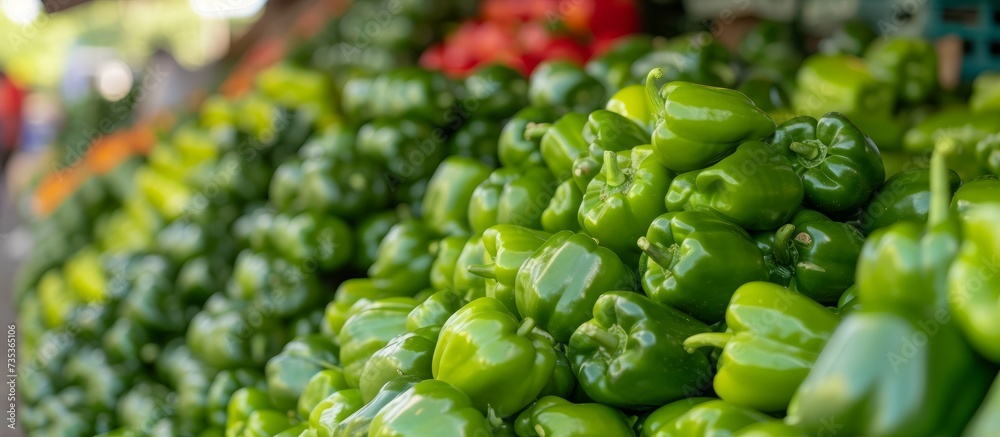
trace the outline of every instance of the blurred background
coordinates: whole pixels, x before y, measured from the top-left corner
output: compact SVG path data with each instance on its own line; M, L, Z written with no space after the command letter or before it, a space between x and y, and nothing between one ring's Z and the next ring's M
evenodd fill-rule
M239 141L217 126L236 125L241 132L273 127L269 114L274 107L337 107L342 85L357 76L414 64L459 80L483 65L500 62L527 76L543 60L559 58L588 66L630 35L641 34L646 48L629 62L615 86L640 82L630 72L666 63L677 68L686 80L733 87L747 83L755 65L769 65L760 93L775 120L790 107L796 73L807 55L817 53L863 56L866 45L882 37L918 36L934 43L937 59L937 92L916 104L896 105L871 123L893 127L868 131L891 160L893 151L903 149L902 134L934 109L965 99L980 72L997 69L1000 56L1000 9L995 1L895 0L499 0L463 1L374 0L0 0L0 325L11 324L19 307L21 343L41 347L48 333L74 320L74 308L109 287L110 277L101 269L107 254L153 252L185 231L164 232L179 217L189 215L188 203L198 192L196 169L217 161ZM33 403L60 390L54 383L19 389ZM101 419L114 423L97 406L79 419L99 431ZM280 160L270 163L262 190ZM236 185L232 199L248 188ZM380 13L398 7L385 21ZM226 248L229 265L236 251Z

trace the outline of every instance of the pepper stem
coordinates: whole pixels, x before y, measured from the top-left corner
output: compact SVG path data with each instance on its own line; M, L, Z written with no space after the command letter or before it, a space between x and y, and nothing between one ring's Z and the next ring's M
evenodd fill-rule
M659 96L659 91L656 85L656 80L663 76L662 68L655 68L649 72L646 79L645 87L646 89L648 102L654 113L658 115L662 114L664 110L664 100Z
M526 336L532 332L536 325L536 323L534 319L530 317L527 317L522 320L517 332L517 335L522 337Z
M604 158L603 169L607 185L614 187L622 186L627 180L618 163L615 153L611 151L605 151L603 158Z
M776 231L772 251L776 260L783 265L789 265L791 262L791 255L789 249L789 245L795 230L795 226L792 224L785 224Z
M551 123L541 123L529 122L525 128L524 134L524 138L529 141L536 141L542 138L543 135L548 131L551 126Z
M801 156L807 160L813 160L820 156L820 149L817 144L809 142L800 142L796 141L791 143L789 147L793 152Z
M662 246L651 243L645 236L638 238L637 244L640 249L652 260L657 264L664 268L668 268L671 264L673 260L673 255L670 251L662 249Z
M734 333L726 332L718 333L714 332L706 333L697 334L687 338L683 343L684 348L689 354L693 354L699 349L705 347L709 347L721 349L732 339Z
M468 266L468 272L472 274L483 278L490 279L496 279L494 264L474 264Z
M587 333L594 341L607 351L613 351L617 350L619 342L618 337L609 332L601 330L589 330Z
M930 183L931 197L929 206L928 227L931 228L947 220L950 207L951 196L948 169L946 159L954 151L955 145L952 138L946 136L938 139L932 153L930 165Z

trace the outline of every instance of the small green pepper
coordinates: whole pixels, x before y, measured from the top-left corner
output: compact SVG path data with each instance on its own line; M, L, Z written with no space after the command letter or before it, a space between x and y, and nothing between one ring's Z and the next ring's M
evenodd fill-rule
M569 230L577 232L582 229L578 219L578 214L583 198L583 191L579 188L574 180L570 179L562 182L558 185L554 194L548 205L542 213L541 220L542 230L552 233L562 230Z
M370 402L385 384L396 377L404 375L415 376L424 379L432 379L432 359L440 328L436 326L430 326L414 331L405 333L392 339L383 347L375 352L366 362L360 376L359 387L361 391L363 401Z
M551 237L524 262L517 274L515 284L515 299L518 312L522 317L534 319L540 328L548 332L559 342L567 342L574 331L591 317L593 305L602 293L613 290L634 290L636 285L634 273L609 249L602 247L590 236L562 230Z
M907 221L922 223L926 221L929 215L930 197L930 172L925 169L914 169L900 172L887 179L873 194L863 209L858 219L858 227L867 235L878 229L883 228L898 222ZM950 191L954 193L962 183L957 173L948 170Z
M600 435L606 437L634 437L631 427L632 420L620 411L606 405L595 403L575 404L555 396L546 396L538 400L517 416L515 424L515 432L522 437L537 437L552 436L579 437Z
M548 204L557 186L557 181L547 169L541 166L526 168L503 168L496 170L476 188L469 203L468 216L474 234L480 234L488 228L497 224L514 224L535 229L541 229L540 221L543 210Z
M644 129L647 133L651 133L655 122L655 115L651 109L644 86L640 84L634 84L621 88L610 97L605 107L608 111L624 116L629 119Z
M588 144L584 139L582 133L587 121L587 115L571 112L559 118L552 123L541 123L529 124L525 130L525 135L529 137L540 137L540 149L541 157L545 165L559 181L568 180L572 175L572 165L577 158L588 153Z
M493 119L485 118L474 118L467 121L448 138L449 155L473 159L491 168L499 167L498 148L498 139L503 127Z
M568 344L567 354L572 363L580 385L591 399L606 405L633 410L648 409L694 394L704 382L710 380L712 371L706 354L687 354L682 345L689 336L711 332L707 326L686 314L632 292L612 291L602 294L593 307L593 319L583 324L575 331Z
M477 115L494 119L501 119L508 118L527 105L528 82L520 72L504 65L494 64L478 68L463 80L467 96L461 102Z
M309 427L316 437L333 437L335 429L350 416L365 406L361 398L360 389L344 389L332 393L313 408L309 415Z
M399 295L412 295L430 286L429 275L434 258L429 249L433 235L430 228L417 219L407 219L392 227L380 245L376 259L368 271L368 276L373 279L384 279L389 281L392 287L399 289Z
M865 52L864 58L872 73L877 79L893 87L898 98L910 104L918 104L924 101L937 87L938 60L934 45L931 41L921 38L893 36L874 40Z
M332 367L320 371L312 376L305 385L298 400L297 409L300 418L304 420L308 420L312 411L325 399L336 392L350 388L344 379L343 370L338 367Z
M394 399L422 380L418 377L412 376L399 376L386 383L377 394L375 398L338 423L332 432L332 436L343 437L364 437L370 434L372 422L379 412Z
M467 303L455 292L451 290L441 290L433 293L413 309L407 316L406 328L408 332L413 332L419 329L432 326L440 326L444 324L447 319L459 309Z
M513 314L518 315L514 293L517 273L533 252L543 245L552 234L516 225L496 225L486 230L483 235L482 243L486 251L490 264L473 265L468 266L469 271L486 279L487 283L487 294L501 301Z
M456 263L468 239L467 237L461 236L451 236L439 240L431 245L431 252L435 254L435 258L430 271L430 284L434 289L441 290L454 290L453 280L455 275Z
M705 435L735 435L742 430L760 423L774 422L772 418L760 412L716 399L708 398L689 398L668 404L658 409L645 418L641 426L640 437L691 437Z
M601 107L605 101L605 89L598 80L590 76L579 66L569 61L561 60L549 60L541 63L535 68L529 79L528 100L532 106L549 109L559 114L565 114L571 112L587 113Z
M797 91L793 97L793 106L796 113L816 117L831 112L840 112L852 117L876 117L890 115L895 102L895 86L888 86L877 79L869 67L862 59L846 54L831 55L823 54L814 54L804 61L797 73Z
M492 435L490 424L481 412L474 407L471 400L464 393L448 383L431 379L417 383L385 405L372 420L370 437L395 437L425 435L471 436Z
M343 367L344 375L346 381L350 387L358 387L364 366L374 353L385 346L392 339L406 332L406 318L409 313L417 304L415 300L408 298L391 298L377 301L361 310L346 321L339 335L340 346L340 361Z
M339 352L338 347L325 337L318 334L312 334L292 340L283 348L282 352L269 360L265 370L268 391L273 407L281 411L294 411L297 407L298 400L310 379L316 374L324 370L335 368L339 362L337 357Z
M533 106L528 106L517 112L504 126L498 140L498 149L499 161L503 167L518 168L525 168L544 165L540 148L541 137L536 132L532 132L528 127L541 123L552 123L556 118L549 108Z
M438 234L448 236L467 236L472 234L468 215L469 205L476 187L490 176L490 168L483 164L469 158L459 157L449 157L441 164L430 181L423 202L422 208L424 221L429 228Z
M1000 230L997 225L1000 220L1000 197L992 197L993 204L973 206L962 217L962 230L964 237L955 260L948 273L948 294L952 316L971 344L979 353L994 362L1000 362L1000 328L997 308L997 304L1000 299L1000 277L997 273L1000 259Z
M590 113L581 133L585 142L589 144L588 150L590 155L600 159L605 151L619 152L628 150L634 147L650 143L650 134L637 124L628 118L614 112L603 109L599 109Z

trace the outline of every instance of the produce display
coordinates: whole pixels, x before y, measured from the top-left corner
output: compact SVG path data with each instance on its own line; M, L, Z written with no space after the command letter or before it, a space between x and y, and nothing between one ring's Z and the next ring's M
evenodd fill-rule
M19 281L24 425L32 435L173 436L628 436L999 435L1000 419L1000 326L997 321L1000 246L1000 75L985 72L966 91L939 88L932 42L898 36L873 40L854 22L819 44L822 52L807 55L789 26L762 21L732 54L705 31L655 39L611 26L593 30L593 39L614 39L590 57L547 52L535 65L502 57L447 66L414 54L437 39L430 20L468 16L469 12L403 1L413 28L380 34L361 58L338 58L350 20L395 2L358 2L324 32L259 77L255 91L238 99L209 98L199 113L162 137L149 156L89 182L35 229L38 244ZM485 1L479 15L504 22L538 19L504 16L500 1ZM632 2L593 0L591 11L622 5L633 14Z

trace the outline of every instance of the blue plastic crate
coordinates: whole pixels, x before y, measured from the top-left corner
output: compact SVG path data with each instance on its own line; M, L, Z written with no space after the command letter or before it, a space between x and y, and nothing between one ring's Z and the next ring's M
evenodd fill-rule
M1000 71L1000 0L928 1L929 15L924 35L930 38L936 38L947 35L957 35L963 39L964 49L962 71L962 78L969 81L984 70Z

